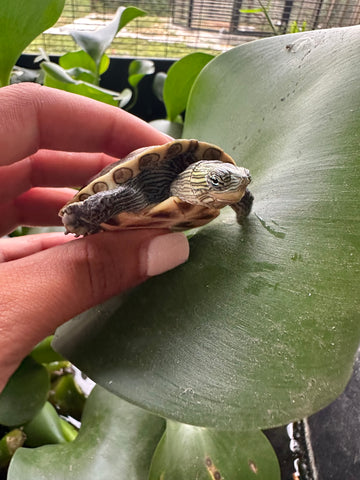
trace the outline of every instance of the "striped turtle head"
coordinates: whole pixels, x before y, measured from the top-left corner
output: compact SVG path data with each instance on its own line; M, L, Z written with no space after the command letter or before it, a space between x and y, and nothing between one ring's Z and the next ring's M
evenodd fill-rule
M218 208L225 205L236 203L242 198L251 179L249 170L232 164L219 161L208 161L202 160L192 164L177 177L171 184L171 194L177 196L183 200L193 204L200 204Z

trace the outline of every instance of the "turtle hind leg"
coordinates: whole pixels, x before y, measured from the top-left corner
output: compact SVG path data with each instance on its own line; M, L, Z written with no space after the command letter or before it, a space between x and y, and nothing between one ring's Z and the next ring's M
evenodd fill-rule
M254 202L254 197L250 191L247 188L243 197L242 197L240 201L236 203L231 205L232 209L234 210L236 214L237 222L242 225L244 219L250 214L252 208L253 200Z
M113 190L102 191L95 194L82 201L69 204L61 211L62 220L67 232L73 233L77 236L84 235L84 236L97 233L103 230L101 224L106 223L119 213L126 211L131 212L139 212L147 206L147 199L139 192L135 188L128 186L120 186Z

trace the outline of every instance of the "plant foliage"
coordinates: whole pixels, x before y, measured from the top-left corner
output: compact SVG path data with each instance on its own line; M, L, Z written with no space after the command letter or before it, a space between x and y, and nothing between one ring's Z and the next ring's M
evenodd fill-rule
M52 26L58 19L63 9L65 0L5 0L1 0L0 19L0 87L9 84L11 71L17 60L27 45L35 38L46 29Z
M253 177L254 211L242 228L236 224L232 210L226 208L217 220L197 232L191 239L191 257L187 264L149 281L120 298L82 315L58 330L55 347L98 383L125 398L161 415L181 422L224 429L250 430L278 425L306 416L326 405L340 394L349 378L360 335L358 283L359 279L358 257L360 248L359 191L360 66L357 61L360 44L360 26L280 36L247 44L219 56L204 69L193 86L187 110L184 135L218 144L251 171Z

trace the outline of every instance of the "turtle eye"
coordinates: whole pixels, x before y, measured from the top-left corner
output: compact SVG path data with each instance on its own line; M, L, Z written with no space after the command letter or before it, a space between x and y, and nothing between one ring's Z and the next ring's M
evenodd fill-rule
M220 179L215 175L209 175L209 179L211 183L214 187L216 187L220 185Z
M227 173L223 172L215 172L213 171L208 174L207 180L209 187L214 189L223 191L222 190L226 189L230 180L230 176Z

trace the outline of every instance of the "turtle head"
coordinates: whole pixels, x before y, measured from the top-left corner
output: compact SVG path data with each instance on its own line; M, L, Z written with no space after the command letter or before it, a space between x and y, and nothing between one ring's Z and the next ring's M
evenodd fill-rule
M190 203L206 205L210 207L220 208L225 205L236 203L242 198L251 179L249 170L232 164L219 161L211 161L203 160L192 164L177 177L171 186L171 193Z
M215 199L233 202L239 201L243 195L248 184L250 183L251 179L249 170L229 163L219 162L213 162L207 161L202 163L197 170L196 174L204 175L209 190L208 191ZM193 181L196 182L196 175L195 173Z

